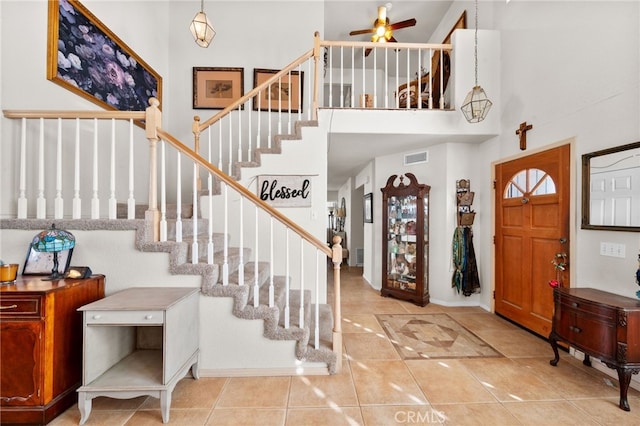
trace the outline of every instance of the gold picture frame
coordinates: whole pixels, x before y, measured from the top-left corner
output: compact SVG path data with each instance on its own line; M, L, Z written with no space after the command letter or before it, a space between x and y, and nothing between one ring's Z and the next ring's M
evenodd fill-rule
M223 109L231 105L244 95L244 69L235 67L193 67L193 109ZM241 109L244 109L244 105L241 105Z
M108 110L131 111L144 111L149 105L149 98L156 98L162 105L162 77L83 5L78 0L49 0L48 16L47 79Z
M304 72L300 71L291 71L271 84L269 90L260 91L260 95L253 98L253 110L258 111L290 112L294 113L303 112ZM281 71L280 70L264 69L254 69L254 88L265 82L274 75Z

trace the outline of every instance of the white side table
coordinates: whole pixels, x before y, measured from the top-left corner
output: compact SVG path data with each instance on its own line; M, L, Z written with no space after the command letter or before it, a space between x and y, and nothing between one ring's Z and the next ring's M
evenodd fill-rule
M124 399L147 395L160 399L163 422L169 422L171 394L177 382L185 376L190 368L194 378L198 380L199 328L199 288L164 288L146 287L127 289L79 308L83 313L83 382L78 391L78 403L81 416L80 425L84 424L90 415L93 397L102 396Z

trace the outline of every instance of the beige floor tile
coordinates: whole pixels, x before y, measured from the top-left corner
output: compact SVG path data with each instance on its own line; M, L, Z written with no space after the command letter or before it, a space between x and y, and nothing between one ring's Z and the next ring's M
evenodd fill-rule
M344 363L342 372L333 376L308 376L292 377L288 403L288 407L322 407L349 406L358 406L358 402L353 381L348 363Z
M399 360L401 359L393 345L389 340L384 332L380 331L379 332L368 334L359 333L343 334L343 341L346 352L350 359L355 360L380 359Z
M553 351L550 345L547 341L526 331L514 327L512 330L499 330L495 329L477 330L474 333L506 357L541 357L546 356L553 357Z
M497 402L495 398L458 360L428 360L406 361L408 367L428 400L431 404L452 403Z
M484 387L500 401L533 401L556 400L562 399L562 395L558 391L556 387L548 384L539 379L535 371L526 370L512 360L505 358L496 358L492 359L472 359L460 361L480 382Z
M383 329L373 314L352 314L346 315L342 314L342 331L344 334L349 333L383 333Z
M211 410L205 409L170 409L170 415L169 422L171 425L182 426L191 426L204 425L208 417ZM126 426L136 426L159 425L163 425L162 412L158 409L156 410L138 410L129 420L126 424Z
M357 394L360 405L382 405L386 404L401 405L407 405L426 404L427 402L422 392L403 361L397 361L364 360L350 362Z
M438 424L461 426L485 426L489 425L504 426L514 426L522 424L501 404L497 403L477 403L473 404L462 404L434 405L434 411L438 412L445 419L444 422ZM540 424L544 426L551 426L547 424Z
M447 313L460 324L472 332L491 330L500 330L507 331L514 330L515 326L506 320L494 314L488 312L462 311L458 310L456 311L448 310Z
M282 408L286 407L291 378L289 377L238 377L229 379L221 394L216 407L243 407L266 408Z
M405 302L401 305L407 313L417 314L440 313L444 313L445 309L441 306L430 303L423 307L410 302Z
M362 416L358 407L345 407L337 406L330 408L294 408L287 411L286 425L291 426L324 426L328 425L335 426L343 425L348 426L354 426L363 424Z
M636 396L628 399L630 405L631 411L627 412L619 408L619 397L611 398L600 398L572 400L569 402L589 415L598 422L603 425L634 426L640 424L640 397Z
M548 402L521 402L505 403L504 407L511 413L524 425L538 426L541 425L560 425L564 426L571 425L598 426L599 424L590 416L567 401L550 401ZM613 424L608 422L606 424Z
M557 366L551 366L548 358L520 358L514 359L515 363L532 372L540 379L546 383L555 387L558 392L565 398L569 399L576 398L582 398L601 397L605 398L619 396L619 389L617 381L596 370L597 375L587 372L588 367L581 366L582 368L576 367L573 363L563 362L559 362Z
M438 425L443 421L441 413L433 409L429 404L424 405L415 405L411 406L403 405L388 405L368 406L362 407L362 415L366 426L415 425Z
M344 316L355 314L369 314L373 312L377 314L407 313L399 301L380 297L380 300L364 302L356 300L352 302L343 302L341 308Z
M213 407L221 392L223 387L228 379L224 378L208 378L195 379L189 378L185 378L178 382L171 395L171 409L186 408L203 408L210 409ZM149 398L141 405L140 409L160 409L160 401L156 398Z
M94 411L92 410L85 424L87 426L118 426L125 425L128 420L135 414L135 410L126 410L110 411L106 410ZM48 425L53 426L77 426L80 421L80 413L76 406L70 408L50 422Z
M247 408L215 408L212 412L206 424L208 426L273 426L284 426L286 417L286 409L269 409Z

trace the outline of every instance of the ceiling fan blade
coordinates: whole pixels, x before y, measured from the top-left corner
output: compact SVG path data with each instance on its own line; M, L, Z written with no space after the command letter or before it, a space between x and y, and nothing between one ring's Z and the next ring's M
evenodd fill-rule
M369 54L370 54L372 50L371 48L367 48L365 51L365 57L369 56Z
M367 34L375 32L375 28L368 28L370 29L355 30L350 32L349 35L351 36L363 34Z
M409 27L417 25L416 24L417 20L413 18L406 20L391 24L389 27L393 30Z
M392 36L386 41L389 42L397 42L397 40Z

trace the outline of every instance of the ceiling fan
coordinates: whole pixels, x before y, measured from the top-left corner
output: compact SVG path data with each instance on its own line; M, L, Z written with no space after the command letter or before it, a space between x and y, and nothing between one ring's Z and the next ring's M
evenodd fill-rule
M374 22L372 28L351 31L348 35L352 36L364 34L373 33L371 40L373 42L398 42L393 36L393 31L399 29L414 26L416 25L416 19L413 18L391 24L387 15L387 8L391 9L389 4L386 6L378 6L378 17ZM365 56L368 56L372 49L366 49Z

